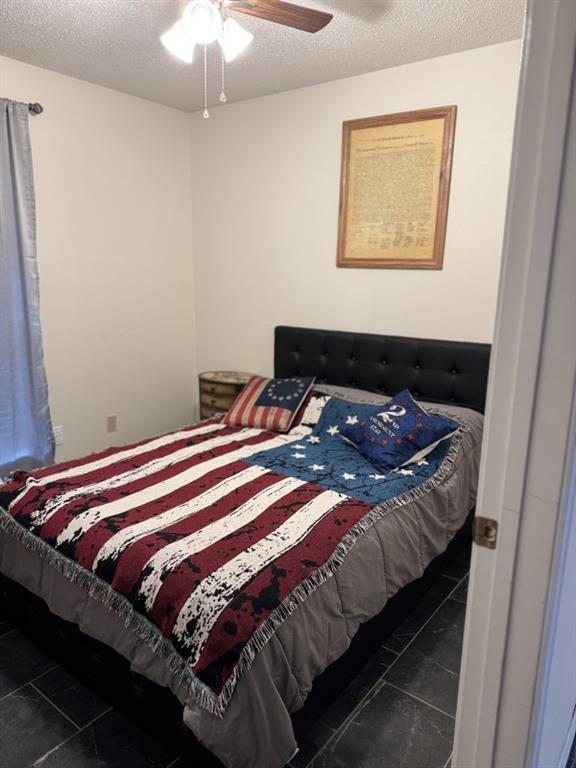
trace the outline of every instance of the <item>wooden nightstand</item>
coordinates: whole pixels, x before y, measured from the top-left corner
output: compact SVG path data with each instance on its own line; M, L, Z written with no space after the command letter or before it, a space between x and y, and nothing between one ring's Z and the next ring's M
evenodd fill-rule
M244 386L255 375L250 373L234 371L208 371L199 374L200 406L200 419L209 418L223 414L228 410Z

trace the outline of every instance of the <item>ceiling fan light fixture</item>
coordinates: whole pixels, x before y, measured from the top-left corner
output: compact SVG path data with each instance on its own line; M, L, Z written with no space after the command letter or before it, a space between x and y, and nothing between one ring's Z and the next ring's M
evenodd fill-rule
M203 50L204 92L204 117L209 119L208 100L208 61L207 48L210 43L218 41L220 48L221 82L220 103L225 103L227 99L225 87L225 65L236 59L250 44L254 37L252 33L242 27L235 19L228 16L228 11L238 12L267 21L313 33L323 28L333 18L331 14L304 7L285 0L178 0L181 12L181 18L160 37L163 46L172 54L189 65L193 61L195 46L200 45Z
M245 29L232 18L227 17L223 24L222 33L220 40L226 63L230 63L249 46L253 39L254 35Z
M186 34L183 28L181 20L179 20L166 32L160 38L163 45L167 50L183 62L190 64L193 60L195 44Z
M218 38L221 32L222 21L219 9L211 0L193 0L185 7L182 17L182 23L184 31L194 43L206 45L212 42Z

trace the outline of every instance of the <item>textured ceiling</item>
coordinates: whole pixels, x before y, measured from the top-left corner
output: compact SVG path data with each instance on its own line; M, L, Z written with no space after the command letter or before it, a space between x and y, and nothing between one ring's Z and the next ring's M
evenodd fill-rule
M332 23L314 35L238 14L237 20L256 35L252 45L227 68L227 90L232 101L283 91L513 39L521 36L525 0L301 0L301 4L335 14ZM0 0L0 54L188 111L201 109L203 98L203 79L199 54L190 67L172 58L161 46L158 36L177 19L180 0ZM210 103L218 103L218 60L211 45Z

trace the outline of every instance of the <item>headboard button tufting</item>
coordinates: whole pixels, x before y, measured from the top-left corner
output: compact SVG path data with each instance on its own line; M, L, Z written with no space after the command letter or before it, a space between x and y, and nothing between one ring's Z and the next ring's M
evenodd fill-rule
M348 385L392 395L406 388L411 389L415 397L439 403L461 405L483 412L490 351L489 345L476 343L324 330L284 326L278 326L275 331L274 369L276 378L302 375L315 376L328 384Z

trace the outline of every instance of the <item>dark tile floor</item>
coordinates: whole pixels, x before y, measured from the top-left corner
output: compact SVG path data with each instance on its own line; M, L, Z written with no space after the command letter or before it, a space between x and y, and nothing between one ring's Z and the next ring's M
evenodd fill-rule
M4 768L112 768L188 768L186 763L103 699L60 666L56 664L21 632L4 621L0 621L0 765Z
M387 638L335 700L322 702L313 719L299 735L300 749L288 768L445 768L451 753L466 596L468 561L466 553L448 568L391 637ZM188 768L191 764L168 748L162 740L135 723L41 651L29 638L0 617L0 762L3 768ZM208 757L193 761L194 768L203 768L213 761Z
M371 657L347 687L320 717L300 743L300 750L290 763L291 768L443 768L448 765L451 756L464 621L469 553L464 553L429 590L414 611Z

